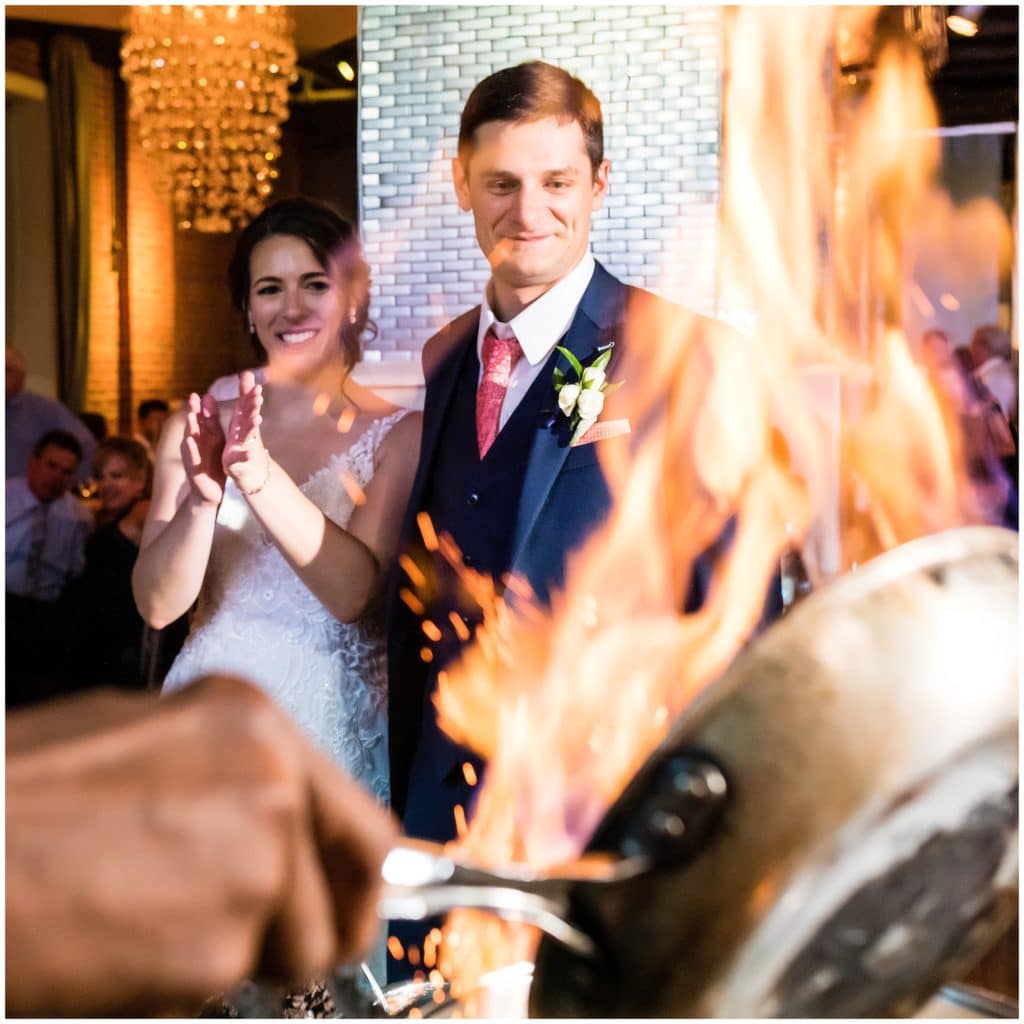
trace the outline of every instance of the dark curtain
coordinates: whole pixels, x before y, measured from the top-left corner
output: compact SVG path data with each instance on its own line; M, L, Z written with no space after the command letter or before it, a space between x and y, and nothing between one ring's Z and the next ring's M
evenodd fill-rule
M50 52L50 86L48 90L53 144L57 269L58 333L58 386L60 400L75 411L81 410L84 403L88 360L89 328L90 234L90 165L92 98L91 64L87 45L82 40L61 34L54 39Z

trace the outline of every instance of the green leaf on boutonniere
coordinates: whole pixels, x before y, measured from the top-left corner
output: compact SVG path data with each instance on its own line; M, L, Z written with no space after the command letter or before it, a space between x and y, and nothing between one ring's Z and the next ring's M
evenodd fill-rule
M557 346L557 351L561 353L568 361L576 373L578 378L582 378L583 368L580 362L571 351L566 348L561 346Z
M607 366L610 360L612 352L611 347L595 359L591 365L592 368L602 370Z
M553 372L553 382L556 390L560 390L564 383L564 373L560 368L556 367Z

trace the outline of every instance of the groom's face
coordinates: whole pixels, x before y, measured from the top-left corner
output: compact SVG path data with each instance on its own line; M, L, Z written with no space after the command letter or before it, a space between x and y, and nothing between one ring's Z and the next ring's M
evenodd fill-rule
M454 187L462 210L473 212L478 243L490 264L495 285L514 290L524 301L532 301L571 271L588 247L591 214L602 206L608 185L608 163L604 160L595 172L588 155L583 130L577 122L549 118L522 122L487 121L476 129L473 147L465 164L457 158L453 162Z

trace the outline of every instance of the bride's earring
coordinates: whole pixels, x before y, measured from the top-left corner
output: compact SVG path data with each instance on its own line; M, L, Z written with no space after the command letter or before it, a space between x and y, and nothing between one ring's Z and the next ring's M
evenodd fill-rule
M351 325L355 325L358 319L358 309L353 307L349 315L349 322Z

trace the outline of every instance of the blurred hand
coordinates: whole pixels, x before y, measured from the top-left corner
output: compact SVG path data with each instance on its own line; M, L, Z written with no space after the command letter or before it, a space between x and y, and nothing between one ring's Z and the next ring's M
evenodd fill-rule
M256 492L265 484L268 475L269 455L264 447L259 428L262 421L261 412L263 401L262 386L256 384L254 373L248 370L241 373L239 379L239 397L232 415L223 451L222 462L224 472L232 477L243 492Z
M371 945L380 926L375 913L381 862L398 835L389 814L310 746L271 699L244 681L212 676L166 698L101 690L8 715L7 750L7 1010L13 1015L71 1016L194 1012L208 997L227 991L247 975L302 985L342 960L355 959Z
M201 397L194 393L189 396L185 431L181 447L181 453L186 475L193 489L203 502L218 505L223 498L225 478L222 462L222 456L225 440L219 418L217 402L209 393Z

